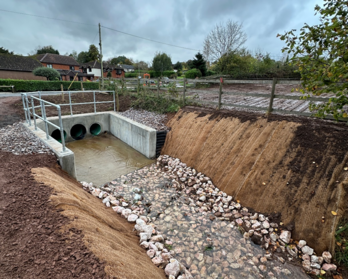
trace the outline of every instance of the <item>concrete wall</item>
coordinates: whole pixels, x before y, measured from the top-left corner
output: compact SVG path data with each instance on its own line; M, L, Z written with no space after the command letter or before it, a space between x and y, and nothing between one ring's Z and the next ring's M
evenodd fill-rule
M136 122L120 115L115 112L101 112L97 113L93 113L62 117L63 124L63 128L67 135L66 142L75 141L71 136L71 130L74 125L79 124L83 125L86 129L86 138L93 136L90 132L91 125L96 123L101 126L101 133L105 132L109 132L148 158L155 158L156 154L156 130ZM76 176L74 154L71 150L67 149L63 154L62 149L62 145L57 141L50 137L50 139L46 141L45 126L44 121L38 120L37 125L39 129L35 132L33 121L32 122L32 126L25 125L31 130L52 149L59 159L62 168L75 178ZM59 127L59 121L57 117L49 117L48 120ZM48 129L50 136L56 128L48 124Z

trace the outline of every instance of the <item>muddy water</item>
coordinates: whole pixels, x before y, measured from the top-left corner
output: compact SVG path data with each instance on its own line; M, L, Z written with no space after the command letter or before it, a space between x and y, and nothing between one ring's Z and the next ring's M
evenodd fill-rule
M154 162L154 160L150 160L140 153L117 138L109 134L102 134L102 135L87 139L80 140L67 143L67 147L73 151L75 155L75 163L77 176L77 180L82 181L89 181L96 185L101 185L120 176L134 171Z

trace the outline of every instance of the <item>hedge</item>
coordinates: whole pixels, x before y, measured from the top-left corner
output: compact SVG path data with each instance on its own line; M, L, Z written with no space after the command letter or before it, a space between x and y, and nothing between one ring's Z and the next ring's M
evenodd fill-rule
M29 80L24 80L4 79L0 79L0 85L15 85L15 92L21 92L44 91L61 91L61 84L63 84L63 90L67 90L71 83L71 81L51 81ZM99 90L99 82L83 82L83 86L85 90ZM74 81L69 90L73 91L81 90L81 83L78 81ZM0 88L0 92L9 91L11 90L8 88Z
M150 78L154 78L161 77L162 74L165 77L169 77L169 78L174 76L177 74L173 71L164 71L162 72L150 71L145 72L150 74ZM144 73L131 72L133 73L125 73L125 77L128 78L135 78L139 76L139 74L142 78Z
M193 69L192 69L188 71L185 72L185 77L189 79L195 79L197 77L202 77L202 74L200 70L195 68Z

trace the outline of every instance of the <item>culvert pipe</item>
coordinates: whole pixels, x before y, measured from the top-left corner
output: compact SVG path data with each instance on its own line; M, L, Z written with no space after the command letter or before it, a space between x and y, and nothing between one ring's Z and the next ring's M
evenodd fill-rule
M76 124L71 128L70 133L71 137L75 140L80 140L84 138L86 134L86 127L81 124Z
M99 135L101 132L101 125L97 123L95 123L91 125L90 128L90 133L95 136Z
M61 133L59 129L54 130L51 134L51 137L55 139L56 140L61 143L62 142ZM66 140L66 137L67 135L65 130L63 130L64 134L64 140Z

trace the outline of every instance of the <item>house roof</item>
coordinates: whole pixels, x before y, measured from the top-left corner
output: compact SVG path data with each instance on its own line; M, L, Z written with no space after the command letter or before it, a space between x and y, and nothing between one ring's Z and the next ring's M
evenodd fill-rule
M79 63L71 56L67 56L55 54L47 53L46 54L42 54L36 55L36 57L41 63L58 64L75 66L79 66Z
M32 72L35 68L40 67L42 66L40 62L34 58L16 55L4 54L0 54L0 70L19 71Z
M60 74L61 75L75 76L77 74L78 77L83 76L90 77L94 77L94 74L90 74L84 73L78 71L72 70L57 70Z
M132 65L127 65L124 64L120 65L122 68L127 69L134 69L134 66Z
M92 68L101 69L101 65L99 61L97 60L86 63L83 63L80 68ZM124 71L124 68L120 67L119 65L115 65L109 64L105 62L103 62L103 68L104 72L108 70L110 70L119 69Z

